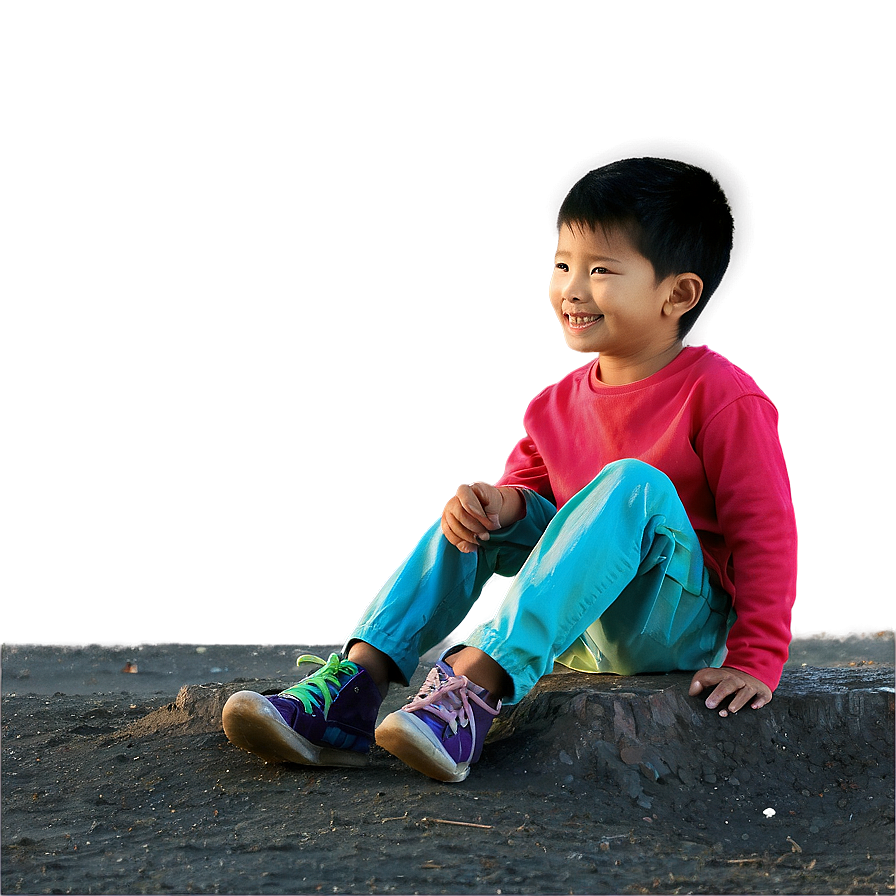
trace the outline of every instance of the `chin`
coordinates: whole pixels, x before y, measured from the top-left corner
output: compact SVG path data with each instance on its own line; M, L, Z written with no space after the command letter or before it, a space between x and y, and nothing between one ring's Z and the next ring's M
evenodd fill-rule
M566 341L569 348L580 353L598 353L598 349L573 339L567 339Z

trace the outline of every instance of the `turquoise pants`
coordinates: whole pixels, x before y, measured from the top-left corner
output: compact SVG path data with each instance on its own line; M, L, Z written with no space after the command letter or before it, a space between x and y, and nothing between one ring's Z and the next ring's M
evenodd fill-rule
M660 471L636 459L613 462L559 510L535 492L524 490L527 515L516 523L492 533L475 554L459 552L441 533L440 522L434 525L381 590L348 640L363 640L390 656L407 682L417 666L421 655L447 637L463 620L493 573L516 577L492 621L477 628L461 643L479 648L496 660L511 677L515 693L504 702L518 702L557 661L579 671L625 674L697 669L720 665L725 655L725 640L734 617L729 595L709 581L699 542L671 481Z

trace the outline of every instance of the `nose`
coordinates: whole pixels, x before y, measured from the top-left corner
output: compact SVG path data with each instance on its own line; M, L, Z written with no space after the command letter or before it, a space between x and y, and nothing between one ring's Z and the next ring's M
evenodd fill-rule
M584 289L580 278L574 274L570 273L563 284L562 289L562 298L566 301L573 304L581 303L584 299Z
M562 305L577 306L587 301L590 295L590 285L587 272L583 273L580 265L570 263L568 264L556 264L551 278L550 289L552 300L557 304L558 308Z

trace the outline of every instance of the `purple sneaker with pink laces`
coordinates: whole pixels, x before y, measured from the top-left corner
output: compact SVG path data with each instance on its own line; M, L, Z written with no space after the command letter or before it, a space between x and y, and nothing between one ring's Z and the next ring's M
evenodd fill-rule
M471 765L479 759L487 732L501 708L501 702L494 708L487 702L488 692L463 676L457 676L448 664L440 661L430 672L418 694L401 709L388 715L376 730L376 743L414 769L439 781L455 783L465 780L469 774Z

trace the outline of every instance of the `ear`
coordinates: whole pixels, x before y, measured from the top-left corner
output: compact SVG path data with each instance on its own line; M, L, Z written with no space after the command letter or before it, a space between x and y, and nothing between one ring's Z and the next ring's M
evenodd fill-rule
M699 276L690 272L676 275L670 285L669 291L663 309L663 315L679 318L696 306L702 294L703 288L703 281Z

